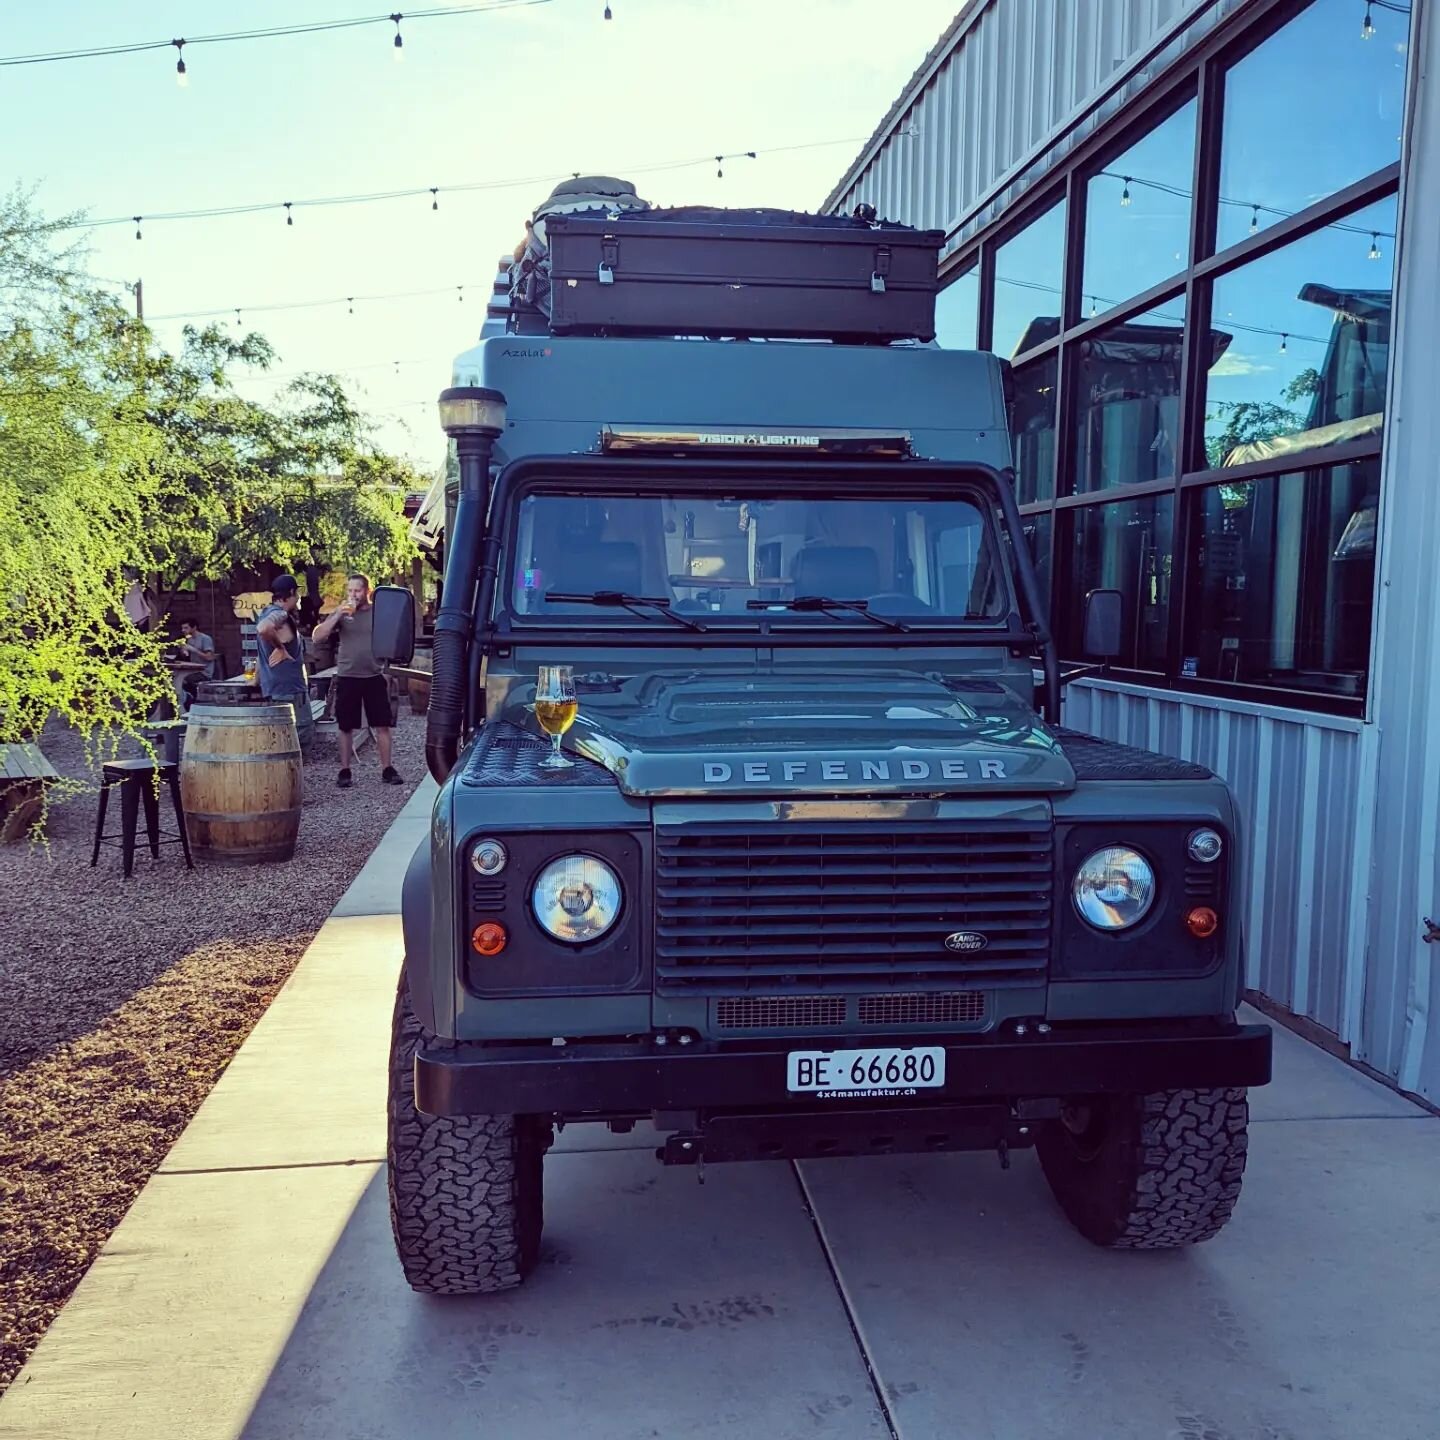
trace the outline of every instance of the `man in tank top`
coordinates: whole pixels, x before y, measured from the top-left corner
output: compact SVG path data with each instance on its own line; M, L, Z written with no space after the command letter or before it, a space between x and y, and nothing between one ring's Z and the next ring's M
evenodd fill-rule
M289 703L294 710L298 737L302 754L308 751L315 730L308 697L308 684L303 655L303 643L295 623L295 613L298 607L298 583L292 575L282 574L274 579L271 589L272 601L257 617L257 678L263 697L274 703Z

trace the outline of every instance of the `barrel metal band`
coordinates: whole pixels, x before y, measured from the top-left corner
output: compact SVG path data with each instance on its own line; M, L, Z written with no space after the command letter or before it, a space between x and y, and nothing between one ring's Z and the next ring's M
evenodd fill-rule
M186 820L199 820L211 823L243 823L276 821L289 816L299 816L300 806L263 812L218 813L197 811L186 808Z
M184 757L187 762L226 764L243 763L247 764L264 763L283 763L301 758L301 752L297 749L292 751L245 754L228 754L216 752L195 752L187 749Z

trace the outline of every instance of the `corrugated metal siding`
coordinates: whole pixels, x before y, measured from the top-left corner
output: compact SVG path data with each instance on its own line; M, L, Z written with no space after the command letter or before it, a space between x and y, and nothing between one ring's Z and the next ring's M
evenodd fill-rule
M1354 881L1362 729L1358 722L1257 706L1238 708L1216 701L1102 682L1076 681L1066 693L1065 723L1077 729L1204 764L1226 779L1235 793L1243 829L1247 984L1342 1036L1355 1024L1346 1003L1363 955L1354 943L1364 892Z
M1046 173L1051 165L1244 0L973 0L972 13L961 12L950 51L931 76L901 99L867 164L862 158L826 201L826 207L846 211L862 200L874 204L886 218L948 231L968 215L978 200L1065 127L1083 117L1070 134L952 237L951 249ZM1088 116L1083 113L1108 82L1169 30L1175 37L1132 81Z
M1440 96L1434 84L1440 69L1440 24L1431 4L1418 9L1410 92L1414 106L1407 135L1398 281L1403 303L1397 306L1390 392L1386 420L1375 667L1371 708L1379 735L1376 776L1377 818L1370 875L1369 958L1361 1054L1408 1089L1440 1104L1440 943L1424 943L1424 917L1440 921L1440 485L1435 458L1440 452L1440 418L1434 400L1440 381L1434 346L1440 327L1440 283L1434 260L1440 249Z

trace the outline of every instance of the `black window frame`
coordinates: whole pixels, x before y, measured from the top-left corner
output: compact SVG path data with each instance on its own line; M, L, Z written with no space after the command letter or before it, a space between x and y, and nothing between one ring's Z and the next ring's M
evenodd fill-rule
M946 258L940 283L976 267L980 276L978 347L991 349L995 251L1059 201L1066 207L1060 333L1012 358L1016 368L1053 353L1058 357L1056 492L1050 499L1019 506L1021 518L1050 511L1050 618L1058 640L1067 630L1055 622L1060 606L1082 602L1071 590L1069 510L1169 493L1173 495L1172 565L1165 672L1112 668L1110 678L1147 687L1364 718L1374 666L1373 646L1364 694L1355 699L1272 686L1186 678L1182 673L1190 556L1191 491L1223 480L1261 480L1305 468L1372 458L1382 462L1382 434L1221 470L1209 468L1203 444L1213 281L1400 190L1401 163L1398 159L1216 253L1225 73L1306 10L1312 0L1254 0L1207 36L1115 117L1078 145L1013 205ZM1074 468L1077 343L1182 296L1186 315L1174 477L1079 494L1066 493ZM1197 105L1188 266L1094 317L1082 313L1086 192L1090 177L1193 99ZM1399 280L1392 236L1392 286Z

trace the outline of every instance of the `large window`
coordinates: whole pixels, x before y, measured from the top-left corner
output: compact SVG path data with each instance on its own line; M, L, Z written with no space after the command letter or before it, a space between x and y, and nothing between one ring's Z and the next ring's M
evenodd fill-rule
M1117 668L1138 680L1345 713L1362 713L1368 678L1382 431L1388 366L1410 5L1372 0L1253 0L1166 73L1147 112L1144 91L1026 192L1024 213L1003 214L956 258L967 285L950 303L997 355L1016 358L1011 416L1018 502L1051 599L1052 624L1066 658L1079 661L1084 593L1114 587L1124 596L1125 649Z
M1322 466L1249 481L1222 482L1192 490L1187 497L1194 513L1187 587L1183 673L1189 677L1271 685L1356 698L1363 693L1369 657L1379 483L1379 461L1369 460L1346 466Z
M978 268L973 266L948 284L937 297L936 314L937 343L950 349L974 349L978 342L978 315L980 284Z
M995 251L994 308L991 350L1005 357L1016 356L1055 336L1060 327L1065 222L1063 205L1058 203Z

